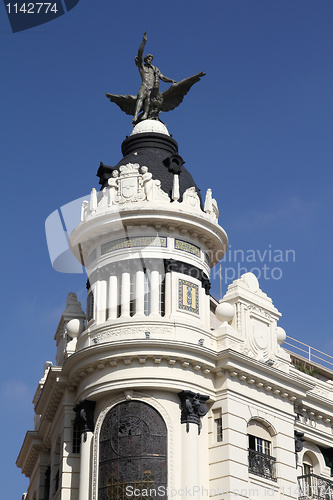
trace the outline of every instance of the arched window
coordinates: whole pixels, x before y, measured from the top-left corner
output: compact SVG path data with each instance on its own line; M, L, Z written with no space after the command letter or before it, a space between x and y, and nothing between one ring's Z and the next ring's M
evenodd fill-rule
M272 480L276 480L275 465L276 460L273 455L271 434L266 426L257 420L251 420L248 425L248 435L249 467L249 472Z
M167 475L167 431L165 423L160 414L151 406L142 401L132 401L120 403L112 408L107 414L102 425L99 440L99 475L98 500L124 500L130 498L142 498L159 497L166 499Z

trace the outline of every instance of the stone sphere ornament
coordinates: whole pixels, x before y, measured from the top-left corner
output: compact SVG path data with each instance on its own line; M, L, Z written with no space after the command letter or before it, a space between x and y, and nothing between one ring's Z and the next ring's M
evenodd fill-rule
M133 129L131 135L135 135L141 133L146 133L151 132L164 134L169 136L170 135L166 126L161 122L157 120L151 120L147 119L138 123Z
M67 333L72 339L77 337L81 334L84 329L84 325L82 320L76 319L72 319L66 324Z
M276 330L276 335L278 344L280 345L285 342L286 338L286 334L285 330L281 327L277 327Z
M231 304L226 302L222 302L217 305L216 309L215 314L219 321L223 322L221 323L229 322L232 320L235 314L235 309L234 305Z

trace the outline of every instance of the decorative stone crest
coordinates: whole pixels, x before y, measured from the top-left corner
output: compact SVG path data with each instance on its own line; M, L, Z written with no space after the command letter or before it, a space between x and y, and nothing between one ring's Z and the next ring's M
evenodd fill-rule
M129 164L120 166L119 170L120 172L119 179L116 184L116 177L114 177L115 181L115 189L117 189L117 194L115 200L116 203L121 203L141 201L145 199L145 195L144 190L142 184L142 180L139 172L140 164L135 164L129 163Z
M205 403L209 398L209 396L202 395L193 392L189 390L185 390L178 393L178 395L181 401L181 424L186 423L186 431L189 432L189 424L193 423L198 425L198 434L200 434L201 426L201 417L207 415L208 409Z
M140 165L136 163L129 163L119 167L119 170L113 170L112 175L108 180L108 185L97 195L95 188L92 188L90 202L83 201L81 209L81 220L83 223L92 212L104 211L115 205L120 205L131 202L153 202L172 203L169 195L161 189L161 181L157 179L153 179L151 174L146 166L142 166L140 171ZM179 198L179 186L174 188L174 199ZM195 195L198 199L199 206L200 208L200 201L196 192ZM196 200L194 204L198 204Z

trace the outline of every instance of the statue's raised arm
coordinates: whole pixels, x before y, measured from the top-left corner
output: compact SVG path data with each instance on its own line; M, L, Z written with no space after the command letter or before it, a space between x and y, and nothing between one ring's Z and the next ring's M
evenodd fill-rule
M106 94L110 101L115 103L124 111L128 114L133 115L133 125L145 119L159 119L159 113L162 111L167 111L172 109L180 104L192 85L198 81L205 74L202 72L197 74L192 77L187 78L179 82L163 75L157 67L152 65L153 57L152 53L142 57L147 40L147 32L145 31L140 45L138 50L138 54L135 58L135 63L139 70L142 82L136 97L132 95L125 96L112 94ZM159 80L168 83L172 83L172 87L161 93L159 90Z
M143 54L145 45L147 41L147 37L146 32L147 34L146 30L143 35L143 39L140 45L138 50L138 54L135 58L135 62L137 66L139 66L143 64Z

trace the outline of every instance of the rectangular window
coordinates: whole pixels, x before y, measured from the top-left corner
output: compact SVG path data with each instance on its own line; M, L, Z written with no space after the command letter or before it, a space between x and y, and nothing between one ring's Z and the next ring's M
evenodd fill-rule
M72 432L73 437L72 444L73 444L72 449L72 453L78 454L80 452L81 436L79 427L75 424L75 420L73 423Z
M159 313L161 316L165 316L165 277L161 275L159 277Z
M265 439L259 438L255 436L249 435L249 449L253 450L257 452L262 453L266 455L271 455L271 451L270 447L271 443Z
M222 417L218 417L214 419L215 429L216 441L218 442L222 442L223 438L222 423Z
M59 488L60 478L60 472L58 469L55 476L55 492L57 492Z
M88 322L92 320L94 315L94 300L93 291L90 291L87 296L87 320Z
M117 311L117 317L119 318L121 315L121 310L122 292L122 275L119 275L118 278L118 294Z
M50 482L51 470L50 466L48 466L45 472L44 479L44 499L42 500L49 500L50 492Z
M136 311L136 306L135 287L135 282L136 282L134 273L131 273L130 278L130 316L134 316L134 315Z

